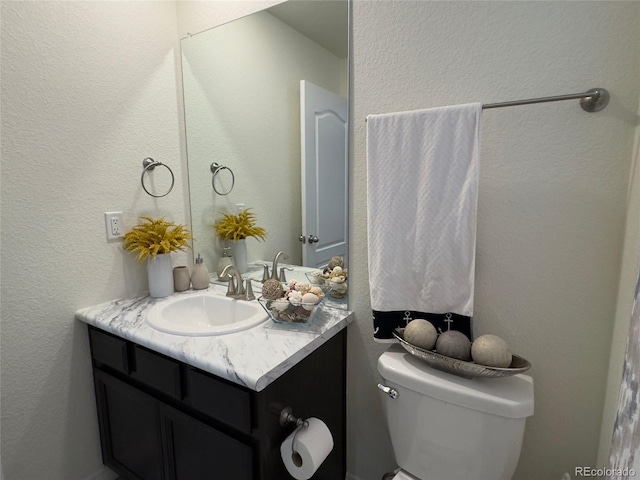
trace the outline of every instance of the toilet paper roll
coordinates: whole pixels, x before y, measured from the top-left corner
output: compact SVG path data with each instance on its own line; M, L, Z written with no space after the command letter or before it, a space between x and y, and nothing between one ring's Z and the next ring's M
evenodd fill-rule
M312 417L307 419L308 427L300 426L285 439L280 448L282 460L287 470L295 480L307 480L311 478L332 450L334 444L332 435L329 429L325 423L319 419Z

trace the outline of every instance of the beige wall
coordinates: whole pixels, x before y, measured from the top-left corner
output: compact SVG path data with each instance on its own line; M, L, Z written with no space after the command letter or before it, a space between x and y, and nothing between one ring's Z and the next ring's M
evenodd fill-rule
M133 226L140 214L161 215L181 223L188 222L179 136L175 63L176 32L175 5L169 2L2 2L2 53L1 354L2 462L6 480L73 480L103 478L91 370L86 327L72 318L77 309L119 297L132 296L148 289L144 268L122 250L121 243L106 243L104 211L123 210L125 227ZM169 165L176 175L176 186L169 196L155 200L143 193L140 184L142 160L149 155Z
M637 118L640 41L638 28L640 3L630 2L355 2L353 17L353 117L354 141L352 199L351 307L356 311L356 322L350 326L348 351L349 369L349 472L359 480L375 479L395 467L377 392L376 359L386 346L373 343L367 282L366 191L365 115L478 101L491 102L583 91L596 86L608 87L614 97L606 110L596 114L585 113L575 101L484 111L479 207L475 319L476 334L493 333L504 337L515 351L531 361L535 388L536 414L528 421L517 478L521 480L558 479L578 465L595 467L617 293L626 212L628 176Z

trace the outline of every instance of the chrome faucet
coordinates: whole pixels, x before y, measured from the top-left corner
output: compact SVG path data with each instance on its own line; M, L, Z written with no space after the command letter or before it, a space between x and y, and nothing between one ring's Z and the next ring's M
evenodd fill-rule
M228 287L226 295L228 297L250 301L255 299L252 289L251 279L246 279L246 288L241 274L235 265L227 265L220 274L223 279L226 275L229 278Z
M277 268L278 266L278 262L281 256L286 260L290 257L283 251L280 251L275 255L272 266L271 278L274 279L278 280L278 272Z

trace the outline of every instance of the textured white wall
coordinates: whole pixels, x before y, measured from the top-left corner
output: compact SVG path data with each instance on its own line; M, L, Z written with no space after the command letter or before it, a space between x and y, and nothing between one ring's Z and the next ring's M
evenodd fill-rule
M576 101L486 111L483 116L484 127L480 183L475 318L476 334L493 333L503 336L519 354L532 361L535 384L536 413L528 422L516 480L558 479L578 465L595 467L618 282L625 220L629 166L631 161L639 93L640 39L639 34L640 4L631 2L368 2L355 0L353 18L353 110L354 146L352 186L351 298L357 321L349 328L348 446L350 474L361 480L375 479L395 466L375 385L378 380L376 359L386 346L373 343L367 282L365 115L478 101L493 102L582 91L599 85L608 88L613 95L608 109L595 115L583 112Z
M1 325L2 463L6 480L82 480L102 470L86 327L72 318L77 309L104 301L143 292L147 287L144 269L117 244L106 243L103 212L122 209L127 228L136 223L139 214L162 215L181 223L188 222L179 137L175 64L177 41L175 5L171 2L8 2L2 1L2 230ZM155 201L142 191L139 181L143 157L151 156L172 166L177 182L171 195Z

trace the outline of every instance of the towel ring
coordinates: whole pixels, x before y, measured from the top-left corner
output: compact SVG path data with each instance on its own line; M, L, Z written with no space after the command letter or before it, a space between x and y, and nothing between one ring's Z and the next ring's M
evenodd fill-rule
M227 195L231 192L234 186L235 182L235 177L233 171L229 167L222 165L218 164L217 162L213 162L210 167L212 174L212 188L217 194L222 196ZM230 188L225 193L221 192L216 188L215 184L215 180L216 176L223 170L228 170L231 175L232 182Z
M169 166L153 159L154 158L148 157L142 161L143 166L143 170L141 176L141 183L142 187L147 194L151 196L156 198L160 198L165 196L169 194L172 190L174 186L175 180L174 174ZM146 187L144 182L144 178L145 174L149 171L153 171L156 166L164 166L169 172L171 176L171 184L167 192L161 195L157 195L149 191Z

